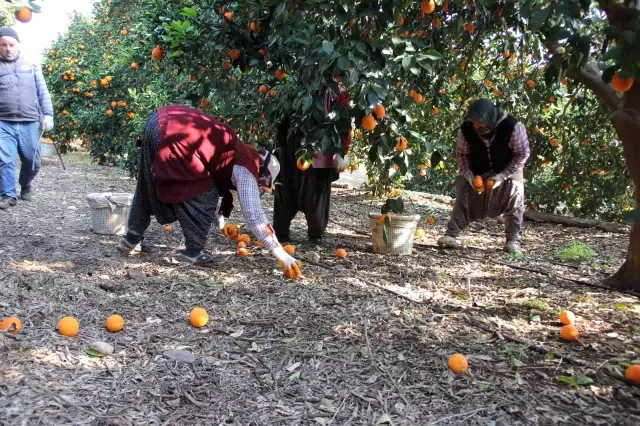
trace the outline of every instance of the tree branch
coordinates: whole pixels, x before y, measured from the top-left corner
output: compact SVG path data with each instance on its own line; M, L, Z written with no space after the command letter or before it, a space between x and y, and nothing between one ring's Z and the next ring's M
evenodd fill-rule
M622 108L622 101L613 89L602 80L601 75L593 62L588 62L585 66L568 74L583 84L597 96L604 106L605 106L613 112Z

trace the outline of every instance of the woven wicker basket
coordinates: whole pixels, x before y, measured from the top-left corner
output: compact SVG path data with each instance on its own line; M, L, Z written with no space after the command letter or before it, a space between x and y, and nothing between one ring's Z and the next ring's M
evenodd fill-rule
M91 209L92 231L98 234L109 235L124 235L127 231L127 225L130 208L133 198L133 194L125 193L93 193L87 195L87 200Z
M413 245L415 230L420 219L420 215L402 214L389 214L390 223L387 227L387 235L388 245L384 240L383 232L385 224L380 222L381 214L370 213L370 225L372 232L372 238L373 252L381 254L411 254Z

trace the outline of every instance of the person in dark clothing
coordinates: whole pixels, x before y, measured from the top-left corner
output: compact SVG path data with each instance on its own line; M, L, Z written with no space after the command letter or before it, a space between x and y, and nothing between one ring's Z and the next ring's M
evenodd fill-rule
M456 151L460 174L456 180L456 201L444 236L437 239L440 246L454 247L458 246L457 236L474 221L486 218L495 218L504 213L506 241L504 250L510 253L521 253L520 243L524 211L524 194L523 169L530 154L529 143L524 125L513 117L504 113L492 102L486 99L480 99L472 104L458 134ZM474 184L474 176L482 176L485 181L494 180L493 186L480 194Z
M279 171L278 161L266 150L257 151L241 141L230 127L197 110L182 105L172 105L160 108L152 113L146 123L142 140L138 179L128 221L128 233L119 241L119 250L128 253L149 251L143 244L144 234L153 216L163 225L179 221L184 234L186 249L183 253L187 260L198 265L211 265L218 259L204 250L210 227L217 218L219 225L224 221L216 216L216 211L220 195L222 199L219 214L228 218L233 208L233 197L231 190L236 191L248 226L254 234L275 257L289 277L296 278L301 275L298 262L286 253L278 241L260 205L259 188L270 190Z
M274 214L273 218L275 234L280 241L290 241L290 225L298 212L303 212L307 221L308 231L308 238L315 243L322 238L328 224L330 207L331 183L339 179L339 173L343 171L348 163L347 155L351 144L351 131L346 132L342 137L342 143L345 153L344 157L337 153L334 161L315 161L313 165L305 171L297 167L298 153L301 147L302 133L294 129L290 134L290 117L286 116L283 120L278 129L276 137L277 141L276 154L281 162L280 185L276 186L274 193ZM339 82L339 95L333 99L326 84L320 92L324 102L324 115L327 116L334 107L339 107L348 112L351 98L345 87Z

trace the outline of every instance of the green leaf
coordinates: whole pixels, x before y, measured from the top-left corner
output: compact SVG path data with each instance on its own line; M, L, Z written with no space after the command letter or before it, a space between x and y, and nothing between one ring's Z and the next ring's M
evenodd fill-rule
M370 90L367 94L367 100L370 106L373 106L378 104L380 99L379 99L378 95L374 90Z
M573 376L573 378L578 385L583 386L589 385L594 383L593 379L587 376L581 375L575 375L577 376Z
M552 10L551 6L547 8L534 12L529 21L529 26L531 30L535 31L541 28L550 15Z
M364 358L368 358L370 355L370 353L368 347L361 347L359 351L360 355Z
M285 10L286 6L286 2L282 2L276 7L275 14L275 18L277 18L281 15L282 15Z
M429 50L426 52L421 53L418 57L418 60L428 59L429 60L433 60L433 61L442 59L442 55L438 52L434 50Z
M338 60L337 65L339 69L344 70L348 70L350 66L350 61L347 56L341 56Z
M413 57L414 56L406 55L402 60L402 64L403 68L407 71L412 67Z
M334 50L334 46L332 42L328 40L324 40L322 43L322 49L329 55L331 55Z
M640 208L636 208L632 210L625 214L624 218L624 222L629 224L640 223Z
M570 376L557 376L555 377L556 381L557 381L561 383L567 384L574 387L578 387L578 385L576 381Z
M85 352L88 356L93 357L100 358L105 356L106 355L94 349L88 348L90 349L86 349Z
M621 55L622 51L622 47L620 45L616 45L612 47L603 55L603 56L602 60L606 62L606 61L610 60L614 60L614 61Z
M289 376L289 379L290 381L295 380L300 378L301 374L301 372L299 371L297 371L295 372Z
M302 108L303 112L305 112L311 107L313 103L313 98L310 96L308 96L304 98L302 102Z

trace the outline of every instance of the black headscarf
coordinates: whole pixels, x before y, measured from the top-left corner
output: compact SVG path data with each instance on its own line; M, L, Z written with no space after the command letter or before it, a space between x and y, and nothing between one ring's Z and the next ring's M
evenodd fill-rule
M470 105L465 121L478 122L482 122L490 129L492 134L496 131L497 126L503 115L503 113L501 109L491 101L487 99L479 99Z

